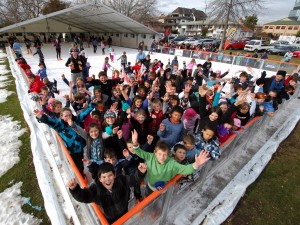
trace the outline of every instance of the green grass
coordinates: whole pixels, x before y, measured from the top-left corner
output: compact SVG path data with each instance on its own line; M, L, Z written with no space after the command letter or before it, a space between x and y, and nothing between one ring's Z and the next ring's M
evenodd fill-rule
M51 224L44 207L44 203L40 189L38 185L32 158L30 142L30 132L28 127L24 119L22 111L16 92L14 80L13 76L10 74L8 74L9 80L13 81L4 88L9 91L13 91L15 93L8 97L7 101L1 104L0 105L0 115L8 115L12 116L14 120L20 121L21 128L26 128L27 130L19 139L23 142L19 152L20 162L14 166L5 174L0 178L0 192L2 192L7 188L18 182L23 182L21 190L21 195L25 197L30 197L32 205L41 206L43 210L38 211L25 204L22 208L25 213L31 214L36 217L42 219L42 225L46 225ZM10 70L9 65L7 59L4 65L7 65L7 69ZM10 182L13 181L13 184Z
M256 182L249 187L246 193L231 216L227 220L223 225L276 225L300 225L300 163L299 145L300 139L300 122L296 127L289 137L282 143L270 162L265 169Z

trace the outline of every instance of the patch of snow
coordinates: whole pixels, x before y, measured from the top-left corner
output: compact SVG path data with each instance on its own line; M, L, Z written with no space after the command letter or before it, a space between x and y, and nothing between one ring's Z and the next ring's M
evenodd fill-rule
M11 95L11 94L15 92L4 90L6 89L0 89L0 103L6 102L7 101L7 97Z
M11 71L6 69L6 65L0 65L0 74L3 75L9 73L11 73L9 72Z
M21 207L25 204L24 200L21 196L21 190L22 182L18 182L20 183L17 183L11 187L6 189L4 192L0 193L0 224L11 225L15 225L19 224L26 225L36 225L40 224L42 220L36 218L29 214L27 214L23 212Z
M0 116L0 147L1 145L0 152L0 160L1 164L0 171L0 177L4 174L16 164L17 164L20 160L18 155L20 146L22 145L22 143L18 138L27 130L25 129L19 129L21 128L18 121L13 121L13 118L9 116ZM1 89L0 92L1 94Z
M0 52L0 59L6 58L7 56L8 55L2 52Z

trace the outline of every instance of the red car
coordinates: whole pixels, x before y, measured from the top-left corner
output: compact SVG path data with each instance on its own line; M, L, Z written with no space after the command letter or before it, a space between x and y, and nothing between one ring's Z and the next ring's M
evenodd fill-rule
M245 49L244 48L247 42L246 40L237 40L239 41L234 41L230 42L226 47L225 45L225 50L241 49Z
M293 57L300 58L300 51L294 51L293 53Z

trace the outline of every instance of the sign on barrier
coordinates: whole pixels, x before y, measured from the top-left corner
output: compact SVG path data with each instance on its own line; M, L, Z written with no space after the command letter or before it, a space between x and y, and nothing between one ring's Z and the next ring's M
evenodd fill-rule
M183 50L181 49L176 49L175 51L175 55L178 56L183 56Z

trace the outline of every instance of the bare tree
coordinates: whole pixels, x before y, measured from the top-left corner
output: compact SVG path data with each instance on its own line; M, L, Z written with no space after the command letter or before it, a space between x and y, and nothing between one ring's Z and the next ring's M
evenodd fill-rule
M220 50L222 50L223 45L227 30L229 21L234 22L238 22L239 19L244 17L248 15L257 14L257 12L263 9L264 9L264 4L267 0L213 0L209 3L208 10L209 8L208 14L208 18L211 18L213 22L220 22L224 21L225 24L224 31L222 35L221 43L219 49Z
M48 0L20 0L16 1L6 0L0 0L0 16L2 19L2 23L7 24L11 24L27 20L33 18L37 17L41 15L41 11L47 1Z
M76 2L73 1L74 4L91 3L101 3L109 7L122 14L140 22L147 21L147 19L152 18L152 17L157 15L158 11L157 0L76 0Z

